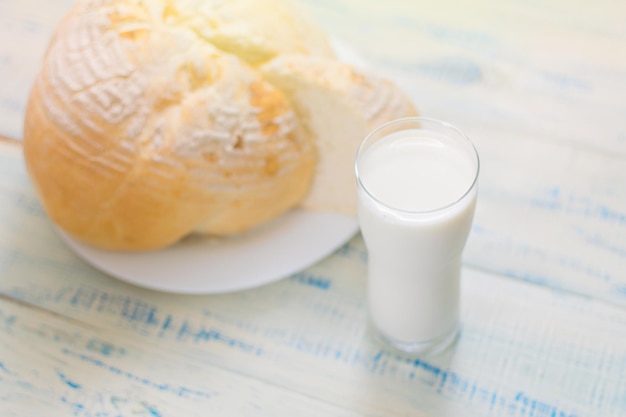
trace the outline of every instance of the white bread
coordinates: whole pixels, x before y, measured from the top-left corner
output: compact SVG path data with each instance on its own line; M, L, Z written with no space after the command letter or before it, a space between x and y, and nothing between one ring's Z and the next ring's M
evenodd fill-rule
M290 0L177 0L168 2L169 7L176 10L175 14L180 22L193 30L203 39L224 51L232 53L254 66L281 54L290 53L328 57L335 57L326 35L299 4Z
M326 35L289 0L92 0L78 3L61 23L51 41L40 72L31 91L24 125L24 153L28 169L47 214L58 226L76 238L104 249L141 250L165 247L194 232L217 235L240 233L263 223L302 203L305 208L353 214L354 179L351 163L358 144L368 131L381 122L415 113L411 104L389 81L366 75L334 60Z
M356 183L354 177L354 158L359 145L366 135L378 125L394 119L417 115L411 100L394 84L385 78L355 68L345 63L313 56L295 55L281 55L260 68L264 78L283 91L290 99L302 124L311 136L315 138L318 155L318 160L311 190L301 205L305 210L330 211L350 215L356 215Z
M299 202L308 189L315 161L312 141L299 127L288 101L281 92L263 80L255 70L236 56L220 51L187 26L163 23L177 12L167 6L178 3L169 1L147 3L133 0L80 2L60 25L49 47L40 72L32 89L25 118L24 151L27 166L47 213L57 225L79 239L103 248L128 250L160 248L169 245L195 230L219 235L241 232L277 216ZM256 44L280 48L256 34Z

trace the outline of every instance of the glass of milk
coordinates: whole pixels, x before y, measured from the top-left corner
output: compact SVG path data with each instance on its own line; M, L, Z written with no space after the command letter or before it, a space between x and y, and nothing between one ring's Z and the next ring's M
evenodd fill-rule
M396 120L378 127L365 138L356 155L355 168L358 187L358 213L361 230L368 252L368 281L367 288L369 316L375 332L390 345L406 353L425 354L443 350L456 340L459 330L460 281L461 257L472 223L476 201L479 158L475 147L460 130L448 123L432 119L416 117Z

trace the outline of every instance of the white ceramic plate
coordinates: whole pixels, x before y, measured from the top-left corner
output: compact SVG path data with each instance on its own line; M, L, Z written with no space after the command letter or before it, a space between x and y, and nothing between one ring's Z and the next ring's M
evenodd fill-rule
M246 234L234 237L216 239L194 236L163 250L138 253L117 252L101 250L82 243L59 230L60 234L72 250L93 266L117 278L139 286L157 290L178 293L199 294L220 293L248 289L282 279L315 263L336 250L356 233L359 227L356 218L330 213L320 213L301 210L292 210L277 219ZM368 67L367 63L348 46L337 39L330 38L338 58L357 66Z
M175 245L162 250L136 253L121 252L101 250L82 243L59 230L62 237L73 251L93 266L117 278L142 287L168 292L194 294L220 293L248 289L282 279L311 265L333 252L355 234L359 227L356 218L329 213L320 213L294 209L274 220L248 233L233 237L215 238L192 236Z

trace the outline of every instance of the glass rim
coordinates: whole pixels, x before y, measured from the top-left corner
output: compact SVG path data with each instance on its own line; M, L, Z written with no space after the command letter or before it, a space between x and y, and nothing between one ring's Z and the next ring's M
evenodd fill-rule
M382 124L377 127L367 134L360 144L355 155L354 166L356 179L361 189L373 200L378 204L391 211L403 214L412 215L422 215L433 214L444 211L456 205L468 196L477 185L480 169L480 158L477 150L475 146L468 136L456 126L448 122L439 119L419 116L417 117L413 116L396 119ZM370 192L363 182L359 173L359 158L362 154L364 150L364 146L370 139L381 131L391 126L409 122L424 122L433 123L445 128L453 130L470 145L472 152L476 159L476 167L474 177L468 189L458 198L449 203L435 209L423 210L412 210L395 207L381 200Z

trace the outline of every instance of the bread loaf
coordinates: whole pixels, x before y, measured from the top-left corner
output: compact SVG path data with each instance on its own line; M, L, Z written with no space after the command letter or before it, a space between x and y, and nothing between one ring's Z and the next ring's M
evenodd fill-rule
M281 55L263 66L261 70L264 78L283 91L288 96L294 107L297 115L309 135L315 138L318 155L318 161L311 189L301 206L307 210L329 211L356 216L356 184L354 176L354 160L359 144L370 131L384 122L417 114L414 104L395 84L384 78L338 61L316 56L292 55Z
M389 81L361 74L348 65L336 61L324 32L289 0L89 0L78 3L59 26L52 39L29 98L24 127L24 153L28 169L47 214L60 228L82 241L105 249L140 250L167 247L192 232L221 235L243 232L276 217L299 204L308 209L354 213L352 160L359 141L377 123L413 113L412 105Z
M189 17L198 26L198 10L187 8L193 1L118 1L79 2L59 27L49 47L40 72L31 91L25 119L24 152L28 168L46 210L55 223L75 237L99 247L117 249L150 249L167 246L195 230L220 235L243 231L276 216L298 203L307 192L316 158L311 138L302 132L287 99L241 58L218 49L199 35L195 26L186 24ZM286 14L279 19L268 9L265 24L292 38L286 43L262 33L277 33L256 28L261 23L242 27L236 13L245 11L244 3L267 3L273 7L287 2L248 0L229 3L221 1L201 2L212 17L207 16L205 26L213 29L207 36L225 39L247 29L249 42L240 42L243 55L250 51L257 62L262 51L267 57L284 52L316 53L307 49L309 39L300 34L308 32L316 49L326 41L314 28L309 32Z

